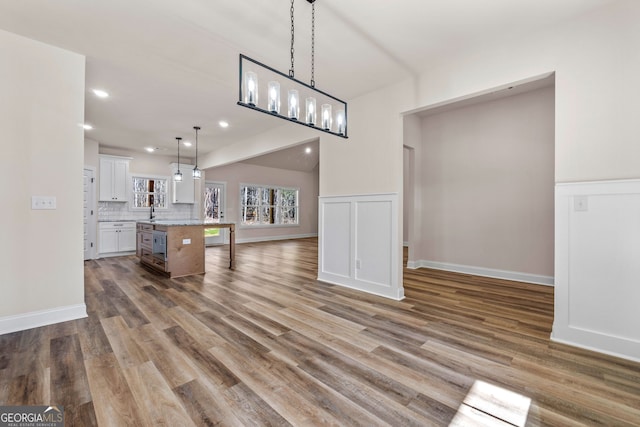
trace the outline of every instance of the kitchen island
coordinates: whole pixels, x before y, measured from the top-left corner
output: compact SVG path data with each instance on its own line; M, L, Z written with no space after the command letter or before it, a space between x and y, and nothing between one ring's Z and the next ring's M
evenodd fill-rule
M204 230L208 228L229 228L229 269L235 269L235 223L212 223L195 220L150 220L148 221L138 221L137 226L136 253L142 265L171 277L179 277L205 273L205 253Z

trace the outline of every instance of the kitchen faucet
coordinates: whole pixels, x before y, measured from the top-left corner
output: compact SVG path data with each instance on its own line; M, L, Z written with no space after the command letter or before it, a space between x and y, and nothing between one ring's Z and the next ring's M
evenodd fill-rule
M154 211L154 206L152 203L150 206L150 220L153 220L155 218Z

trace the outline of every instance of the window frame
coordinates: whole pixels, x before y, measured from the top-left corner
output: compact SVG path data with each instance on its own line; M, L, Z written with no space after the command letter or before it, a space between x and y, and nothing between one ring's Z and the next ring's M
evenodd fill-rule
M252 229L261 228L300 227L300 187L277 185L245 183L240 183L238 193L239 199L238 226L242 228ZM295 191L296 197L296 202L295 206L296 212L296 223L265 223L257 222L252 224L243 222L243 212L245 206L253 206L257 208L259 213L261 208L267 207L274 210L273 216L277 216L276 212L279 206L275 205L263 205L262 203L259 205L245 205L243 198L243 189L247 187L257 187L261 189L278 190ZM260 197L260 201L262 201L262 197Z
M155 207L155 210L165 211L169 209L171 195L169 185L170 187L170 178L167 176L150 174L138 173L129 173L129 189L131 196L130 195L129 211L148 211L150 207L134 207L135 198L136 194L149 194L149 192L145 192L143 193L135 191L134 182L135 179L159 180L164 180L166 189L165 193L165 200L166 202L164 207Z

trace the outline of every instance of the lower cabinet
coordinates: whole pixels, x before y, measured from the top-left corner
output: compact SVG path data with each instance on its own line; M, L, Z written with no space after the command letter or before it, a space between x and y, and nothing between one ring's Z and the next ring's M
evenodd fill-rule
M150 224L139 224L137 226L137 244L136 253L139 258L141 263L158 271L166 273L167 271L167 263L164 254L166 251L166 240L165 243L165 250L161 253L154 253L153 246L155 226ZM160 226L157 230L166 232L166 228Z
M99 225L99 251L100 255L117 255L123 252L134 252L136 249L136 222L101 222Z

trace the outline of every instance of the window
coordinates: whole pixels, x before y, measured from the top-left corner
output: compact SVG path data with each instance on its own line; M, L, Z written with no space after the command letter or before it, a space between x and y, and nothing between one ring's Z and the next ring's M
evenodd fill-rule
M137 177L132 177L133 183L133 201L132 208L148 208L152 206L160 209L167 208L167 178L159 178Z
M284 225L298 225L298 189L249 185L241 185L240 191L241 209L241 224L253 226Z

